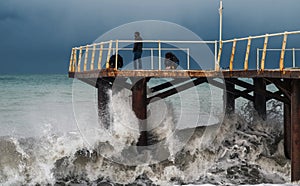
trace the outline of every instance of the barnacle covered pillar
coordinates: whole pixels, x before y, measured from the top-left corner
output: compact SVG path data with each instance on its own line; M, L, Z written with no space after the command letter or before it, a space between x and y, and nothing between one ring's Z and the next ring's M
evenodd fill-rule
M139 146L147 146L147 120L146 122L147 116L147 88L146 90L147 84L147 78L144 78L136 80L133 77L133 84L134 84L132 88L132 108L136 116L139 120L140 136L139 140L137 144Z
M285 103L284 106L284 150L286 158L291 159L291 105Z
M106 128L108 128L110 124L110 116L109 107L108 105L110 97L109 94L109 90L112 87L108 79L99 78L98 77L96 86L98 93L98 113L99 119L102 125Z
M235 85L234 84L229 82L229 80L225 79L225 86L226 90L225 90L223 95L224 97L223 96L224 104L224 109L226 114L230 114L234 113L235 109L235 98L236 98L234 94L233 93L235 89Z
M255 87L254 94L254 107L260 117L265 120L266 118L266 98L265 94L266 90L266 83L264 79L260 78L253 78L253 82Z
M300 80L296 79L294 79L293 81L292 79L292 83L291 104L291 180L294 181L299 181L300 179Z

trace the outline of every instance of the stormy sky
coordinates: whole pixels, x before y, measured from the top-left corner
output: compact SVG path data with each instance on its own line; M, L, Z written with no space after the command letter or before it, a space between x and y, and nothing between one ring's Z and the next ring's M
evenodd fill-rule
M169 21L184 26L200 36L203 40L214 40L218 39L218 24L219 16L218 12L219 0L153 0L149 1L143 0L0 0L0 74L46 73L67 73L70 51L72 47L91 43L101 35L113 28L129 22L145 20L156 20ZM224 30L223 38L226 39L277 32L300 30L300 0L224 0ZM300 37L299 40L294 40L293 43L300 43Z

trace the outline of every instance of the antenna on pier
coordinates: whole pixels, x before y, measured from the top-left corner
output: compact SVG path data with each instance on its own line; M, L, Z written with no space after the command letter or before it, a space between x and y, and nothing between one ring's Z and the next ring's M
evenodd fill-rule
M219 49L218 56L216 58L215 66L215 70L218 71L220 70L220 61L221 57L222 45L222 27L223 25L222 20L223 14L222 16L223 12L223 5L222 0L220 0L220 6L219 11L220 19L219 24L220 22L219 29Z
M221 43L222 39L222 30L223 22L222 24L223 20L223 5L222 0L220 0L220 5L219 12L220 18L219 33L220 34L219 36L219 40Z

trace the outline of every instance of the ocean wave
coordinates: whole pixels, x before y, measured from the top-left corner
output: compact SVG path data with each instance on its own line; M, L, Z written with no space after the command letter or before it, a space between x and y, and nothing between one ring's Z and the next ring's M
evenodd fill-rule
M8 136L0 138L0 185L32 185L59 184L63 185L76 184L88 185L97 184L109 184L113 185L120 184L170 185L177 184L202 184L231 185L269 183L283 184L289 182L290 176L290 161L284 157L282 123L275 117L264 121L259 118L251 105L246 105L242 110L242 114L237 113L226 117L222 122L216 125L186 129L174 129L174 124L171 108L162 122L163 124L151 131L151 144L164 143L160 148L144 150L141 154L136 147L128 148L128 146L137 142L137 135L128 128L124 127L120 128L118 126L124 125L124 121L132 121L136 119L116 118L110 130L104 130L99 134L111 133L110 138L117 138L119 144L115 144L103 137L91 144L87 145L79 133L75 132L58 135L51 131L51 127L45 128L44 135L38 138L17 138ZM119 158L125 157L144 162L144 157L148 158L147 162L134 165L122 164ZM126 110L127 101L123 106L124 113L118 117L134 117L131 110ZM184 142L183 148L174 152L173 149ZM161 154L167 154L168 158L158 161ZM183 142L187 134L192 134L187 141ZM282 110L271 110L280 115ZM173 133L173 137L167 138L169 133ZM116 97L121 95L116 95L115 100L119 101Z

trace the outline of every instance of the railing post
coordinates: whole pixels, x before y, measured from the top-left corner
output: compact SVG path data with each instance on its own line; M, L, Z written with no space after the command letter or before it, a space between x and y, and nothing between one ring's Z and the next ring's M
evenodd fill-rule
M89 48L87 44L85 53L84 66L84 71L87 71L87 66L88 56Z
M293 68L297 67L296 66L296 62L295 53L295 48L292 49L293 57Z
M284 59L286 46L287 40L287 34L285 31L282 44L282 48L280 57L280 61L279 68L280 66L280 71L283 71L284 67Z
M100 46L99 53L98 64L98 68L100 71L101 67L102 69L101 64L103 52L103 43L101 43Z
M264 46L262 55L261 64L261 70L263 71L265 67L265 61L267 49L268 39L268 34L265 35Z
M256 51L257 55L256 53L257 57L256 62L257 72L259 69L259 48L257 48L257 53Z
M248 70L249 57L251 46L251 39L252 39L250 35L248 39L248 40L246 53L244 65L244 70Z
M72 72L75 72L75 70L77 62L77 49L74 48L74 50L73 57L74 55L73 59Z
M93 45L92 57L91 61L90 70L94 70L94 66L95 56L96 48L96 44Z
M116 54L115 61L115 70L119 69L118 68L118 40L114 41L116 42L115 46L116 44L116 49L115 56Z
M70 59L69 66L69 72L74 72L72 71L73 67L73 62L74 52L74 48L72 48Z
M158 53L159 63L159 70L161 70L161 42L159 39L158 44L158 48L159 52L158 50L159 55Z
M218 59L218 63L216 71L219 71L220 69L220 63L222 51L223 43L224 42L220 41L219 46Z
M111 53L112 48L112 44L113 42L114 41L110 40L109 45L109 47L107 55L106 65L106 69L110 68L109 67L109 61Z
M77 72L80 72L81 70L81 63L82 55L82 51L83 49L81 45L80 48L78 61Z
M234 39L233 43L231 56L230 60L229 69L231 72L233 69L233 64L235 55L236 45L236 39Z
M154 67L154 63L153 60L154 62L153 57L153 48L151 48L151 68L153 71Z
M214 53L215 59L215 71L218 71L219 69L218 65L217 52L217 43L219 42L215 41Z
M190 56L189 58L190 54L190 51L188 47L187 52L187 70L190 70Z

